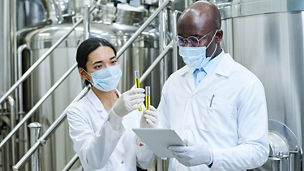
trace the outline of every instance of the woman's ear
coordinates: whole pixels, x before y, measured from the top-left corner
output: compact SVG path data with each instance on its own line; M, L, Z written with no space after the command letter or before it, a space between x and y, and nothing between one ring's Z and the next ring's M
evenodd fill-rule
M89 77L89 76L83 68L79 67L78 70L80 75L82 79L86 80L90 80Z

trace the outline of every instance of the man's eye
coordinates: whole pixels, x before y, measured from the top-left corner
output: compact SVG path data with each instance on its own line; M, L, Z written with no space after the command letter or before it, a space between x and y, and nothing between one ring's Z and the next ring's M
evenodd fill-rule
M117 63L117 60L115 60L110 63L114 64Z

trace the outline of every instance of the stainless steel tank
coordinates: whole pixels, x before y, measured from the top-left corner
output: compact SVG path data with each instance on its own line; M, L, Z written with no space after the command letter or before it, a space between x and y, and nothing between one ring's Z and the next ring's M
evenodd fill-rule
M304 89L304 53L303 49L304 39L304 27L303 23L304 19L304 1L300 0L289 1L287 0L239 0L235 1L219 0L215 0L215 2L220 9L222 16L222 27L224 34L223 46L225 50L233 55L234 59L256 74L263 84L265 89L267 102L269 123L269 139L271 151L268 162L262 167L255 170L303 170L302 155L304 132L303 121L304 123Z
M0 76L1 79L0 84L0 96L4 94L3 93L7 91L11 83L11 63L12 59L10 56L10 50L11 52L10 45L10 23L10 19L9 1L5 0L0 2L0 21L1 25L0 30Z
M12 1L4 0L0 2L0 55L0 97L8 90L14 80L14 74L13 70L14 64L14 50L15 46L14 42L15 34L14 29L15 31L16 20L14 20L15 12L16 9ZM0 104L0 139L3 139L12 128L15 123L16 116L14 111L17 103L16 98L13 92L4 102ZM4 145L0 152L1 162L0 160L1 165L1 169L8 170L10 166L15 161L17 154L15 141L16 135L10 142Z
M76 50L78 44L82 38L82 31L77 31L71 34L68 39L61 44L33 73L32 80L33 81L31 86L34 91L32 92L33 96L33 100L35 104L59 78L76 62L75 58ZM63 111L82 89L80 77L77 70L74 70L72 74L56 89L53 95L52 95L46 100L35 114L32 120L41 123L42 127L40 132L44 132ZM69 137L67 122L65 120L64 124L59 127L49 141L48 140L40 152L41 164L42 170L61 170L73 155L72 143ZM63 25L57 25L41 28L27 34L25 40L32 52L33 58L31 60L35 61L44 53L64 34L70 29L71 24L65 24ZM24 97L28 99L31 93L26 93ZM30 105L25 108L30 108Z
M72 33L67 40L62 43L39 67L37 71L34 71L32 79L33 95L33 100L35 104L42 96L76 61L76 51L79 44L84 40L83 27L79 27ZM157 31L151 27L138 37L138 38L126 52L121 56L119 60L123 73L122 79L119 86L119 90L123 92L133 86L134 82L133 74L134 70L139 70L141 74L158 55L158 46ZM54 94L49 97L35 114L33 121L37 121L42 124L42 128L41 132L44 132L50 125L62 112L72 100L80 91L82 86L78 70L75 70L67 80L61 85L57 89ZM69 136L67 120L55 132L46 143L40 152L42 170L61 170L74 154L73 146ZM118 51L136 30L143 21L134 20L134 15L133 18L127 18L123 20L114 20L109 23L98 20L94 20L91 25L91 37L101 37L106 39L112 43ZM28 33L23 39L32 51L33 57L33 61L37 60L45 51L65 33L72 27L71 23L46 26ZM141 85L152 85L152 104L158 104L160 96L160 85L158 81L151 82L151 78L157 79L158 71L157 67L152 75ZM123 14L123 9L119 9L121 14ZM131 13L135 11L128 11L125 13ZM145 9L142 14L146 15ZM30 96L30 91L26 96Z

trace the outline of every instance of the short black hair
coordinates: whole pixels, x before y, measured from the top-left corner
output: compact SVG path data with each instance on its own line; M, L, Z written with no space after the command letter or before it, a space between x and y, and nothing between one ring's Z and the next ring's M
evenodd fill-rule
M114 47L111 43L106 40L102 38L90 38L82 42L79 46L77 50L76 59L78 66L78 68L83 68L86 72L87 70L86 65L87 63L89 54L98 48L98 47L103 46L109 47L114 51L115 57L116 55L116 51ZM86 80L85 83L87 85L90 83Z

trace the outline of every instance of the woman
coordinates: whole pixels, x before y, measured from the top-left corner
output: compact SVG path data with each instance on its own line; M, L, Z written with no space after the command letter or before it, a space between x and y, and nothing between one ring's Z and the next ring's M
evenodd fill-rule
M132 89L120 95L116 88L122 74L116 56L116 51L112 45L106 40L98 38L91 38L82 42L78 49L76 58L78 65L79 74L84 79L86 83L92 85L92 89L80 100L70 105L67 116L69 124L70 136L74 144L74 149L79 157L83 167L86 170L102 170L111 171L115 170L124 171L129 171L136 170L136 166L143 168L147 168L151 163L154 157L152 152L144 145L138 141L135 134L133 133L132 128L137 127L156 127L158 122L155 107L141 113L137 109L141 105L144 100L144 89L138 88Z

